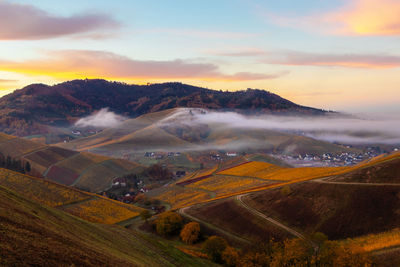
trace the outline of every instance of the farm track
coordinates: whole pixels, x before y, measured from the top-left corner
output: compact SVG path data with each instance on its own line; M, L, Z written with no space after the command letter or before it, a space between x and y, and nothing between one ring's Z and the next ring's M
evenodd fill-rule
M291 228L270 217L269 217L257 210L247 205L242 199L243 196L246 196L244 195L237 195L235 199L237 200L238 204L245 208L246 209L253 214L264 219L273 224L295 236L303 240L308 242L314 246L315 248L315 244L309 240L302 234Z
M54 207L58 209L66 208L76 205L84 203L93 199L97 197L95 196L89 196L88 198L76 201L61 205Z
M74 157L76 157L81 154L78 154L80 153L76 154L75 154L71 156L61 160L50 165L43 174L43 175L45 178L52 167L58 164Z
M311 182L325 184L344 185L349 185L366 186L400 186L400 183L370 183L352 182L339 182L329 181L322 179L318 179L314 180L310 180Z
M108 160L107 160L99 162L93 162L93 164L90 164L87 168L82 171L78 177L71 185L72 186L74 186L79 183L79 182L84 174L85 174L90 170L95 167L105 162L110 161L112 160L110 159Z
M192 206L187 206L189 207L180 208L178 211L181 215L190 219L194 221L196 221L206 226L211 229L221 233L227 236L240 242L241 243L249 244L253 243L251 241L234 234L230 232L228 232L214 225L202 220L195 217L186 213L186 210L190 208Z

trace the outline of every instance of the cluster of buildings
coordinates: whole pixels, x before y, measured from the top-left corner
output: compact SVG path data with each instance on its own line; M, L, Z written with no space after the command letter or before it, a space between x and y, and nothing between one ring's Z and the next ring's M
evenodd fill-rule
M224 157L237 157L238 155L238 153L236 152L228 152L224 153L210 153L210 159L216 161L223 161Z
M293 165L312 166L349 166L357 164L367 159L375 157L383 153L379 150L372 147L361 153L349 152L344 152L336 154L330 153L325 153L321 155L313 154L300 154L295 156L285 155L274 155L274 156L282 159Z
M163 159L165 157L176 157L181 156L181 152L167 152L169 153L161 152L145 152L144 157L149 158L159 159Z

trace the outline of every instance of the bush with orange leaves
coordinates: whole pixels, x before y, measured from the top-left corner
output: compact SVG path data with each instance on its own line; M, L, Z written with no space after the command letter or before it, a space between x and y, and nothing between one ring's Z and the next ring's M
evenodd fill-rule
M232 267L236 266L239 260L239 255L238 251L234 248L230 246L228 246L222 253L222 259L225 265L228 266Z
M187 244L192 244L196 242L199 238L200 234L200 224L196 222L189 222L191 223L187 223L183 228L180 233L181 240Z
M163 236L173 235L178 233L181 229L183 221L182 217L178 214L174 212L169 211L159 215L159 216L155 221L156 229L157 233Z

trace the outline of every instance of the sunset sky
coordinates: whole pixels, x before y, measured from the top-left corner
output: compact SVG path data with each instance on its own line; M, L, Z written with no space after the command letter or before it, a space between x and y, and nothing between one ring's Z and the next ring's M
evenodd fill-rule
M235 90L250 88L266 89L300 104L327 109L355 112L400 112L400 0L394 0L216 0L191 1L185 0L90 0L55 1L51 0L0 0L0 95L5 94L32 83L52 84L78 78L102 78L134 83L177 81L214 89Z

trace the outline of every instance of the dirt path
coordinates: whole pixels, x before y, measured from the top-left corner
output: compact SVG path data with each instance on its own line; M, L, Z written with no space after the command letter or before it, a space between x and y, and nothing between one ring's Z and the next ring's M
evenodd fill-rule
M239 195L235 197L237 198L236 199L241 206L245 208L252 213L260 217L281 228L295 236L303 240L308 241L309 241L305 236L291 228L286 226L278 221L269 217L255 209L247 205L242 199L243 196L246 196L244 195Z
M400 183L370 183L352 182L339 182L329 181L322 179L318 179L314 180L310 180L310 182L326 184L346 185L351 185L368 186L400 186Z
M186 217L194 221L196 221L208 227L209 228L221 233L225 235L242 243L251 244L252 242L239 236L232 233L226 231L220 228L205 221L198 219L198 218L188 214L187 212L186 214L186 210L190 208L192 206L190 206L179 209L178 211L181 215Z

